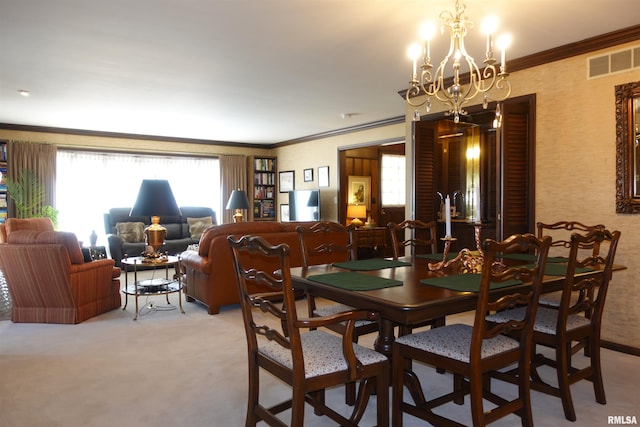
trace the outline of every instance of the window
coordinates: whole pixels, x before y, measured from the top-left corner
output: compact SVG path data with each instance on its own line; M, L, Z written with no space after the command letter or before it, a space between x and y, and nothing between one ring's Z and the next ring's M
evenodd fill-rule
M105 153L83 151L59 150L57 156L56 197L56 207L59 212L57 229L74 232L80 241L88 242L91 231L95 230L99 237L98 245L106 245L103 215L112 207L130 207L134 204L142 179L168 179L179 206L207 206L213 209L218 217L221 213L219 160L215 158L193 157L175 157L139 154Z
M381 203L383 207L401 206L405 206L406 176L405 155L382 154L381 163Z

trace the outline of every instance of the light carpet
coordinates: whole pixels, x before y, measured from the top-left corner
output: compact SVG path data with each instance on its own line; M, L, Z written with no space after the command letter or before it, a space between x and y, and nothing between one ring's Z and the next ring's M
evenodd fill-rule
M18 324L0 320L0 427L46 427L177 426L243 426L246 408L246 344L238 306L225 307L219 315L210 316L200 304L184 303L186 315L177 310L150 312L133 321L134 303L130 300L126 310L115 310L77 325L33 324ZM608 415L640 416L640 358L603 349L605 385L608 405L596 404L590 383L582 382L571 387L579 420L576 424L565 420L559 398L532 392L535 426L608 426ZM426 392L448 390L451 386L451 375L441 375L426 367L419 367L418 371L430 388ZM264 399L274 403L288 394L289 388L265 374L261 382ZM347 415L351 408L343 406L344 390L339 388L328 391L327 400ZM466 425L470 424L468 406L451 405L446 411ZM333 425L327 418L314 416L312 408L306 407L305 427ZM369 406L361 425L375 425L374 400ZM520 425L517 417L511 416L494 424L498 426ZM405 416L405 426L425 425L421 421ZM152 297L156 307L166 307L165 297ZM447 319L449 323L470 320L468 314ZM374 336L361 338L361 343L371 345ZM171 301L177 306L177 295L170 295Z

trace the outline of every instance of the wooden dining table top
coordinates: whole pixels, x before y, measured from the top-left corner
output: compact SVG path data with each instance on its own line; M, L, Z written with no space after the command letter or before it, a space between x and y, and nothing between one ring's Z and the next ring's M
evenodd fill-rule
M427 265L434 260L416 257L399 258L410 265L356 272L359 274L401 281L403 285L363 291L346 289L314 281L309 278L315 275L343 272L351 270L329 264L306 267L291 267L292 282L295 287L317 296L348 305L358 309L367 309L379 312L381 318L399 324L411 326L433 318L475 310L477 301L477 292L459 291L421 283L422 279L447 276L454 276L460 274L459 268L450 268L431 272ZM556 275L544 275L543 293L558 291L562 289L565 277ZM525 283L493 290L489 293L493 299L519 291L531 284ZM579 276L601 274L601 270L594 270L575 274ZM622 266L615 266L617 270L625 268Z

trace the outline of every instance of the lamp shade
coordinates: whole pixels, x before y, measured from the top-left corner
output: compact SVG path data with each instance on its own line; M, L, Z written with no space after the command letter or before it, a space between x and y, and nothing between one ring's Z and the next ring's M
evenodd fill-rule
M366 216L366 206L364 205L348 205L347 210L347 217L350 218L365 218Z
M130 213L131 216L180 216L181 212L177 204L168 180L152 180L144 179L141 184L136 201Z
M230 196L227 204L225 209L249 209L249 203L248 198L245 191L239 190L233 190Z

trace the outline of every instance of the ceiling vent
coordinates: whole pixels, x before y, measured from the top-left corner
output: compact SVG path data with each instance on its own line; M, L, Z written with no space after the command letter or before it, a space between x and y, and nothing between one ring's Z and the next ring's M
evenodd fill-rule
M627 71L636 68L640 68L640 46L636 46L628 49L611 53L605 55L587 58L588 66L588 78L595 78L611 74Z

